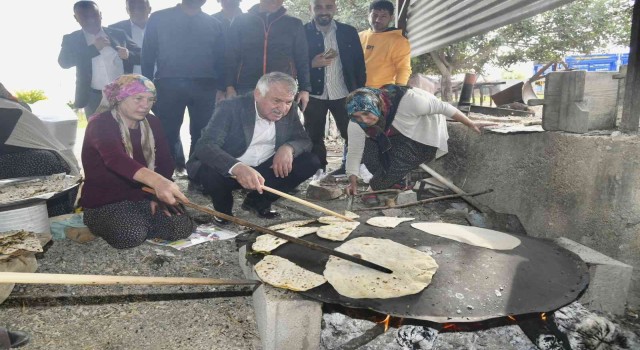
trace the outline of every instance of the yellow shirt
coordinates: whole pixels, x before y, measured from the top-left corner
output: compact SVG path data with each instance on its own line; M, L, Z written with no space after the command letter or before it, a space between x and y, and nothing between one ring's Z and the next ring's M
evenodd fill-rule
M402 34L402 30L398 29L375 34L371 29L359 32L360 39L364 54L366 68L367 80L365 85L368 87L378 88L387 84L391 84L406 85L411 74L410 53L410 45L408 41Z

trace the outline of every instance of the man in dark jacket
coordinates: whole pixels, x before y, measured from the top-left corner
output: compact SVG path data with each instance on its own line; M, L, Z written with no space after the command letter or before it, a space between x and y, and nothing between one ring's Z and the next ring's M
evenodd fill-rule
M65 69L76 67L76 75L75 108L84 108L87 117L94 113L101 101L103 87L125 73L132 73L132 66L140 63L140 48L121 29L103 28L101 23L102 15L96 3L92 1L79 1L74 4L73 10L75 19L80 25L82 29L64 36L58 59L59 65Z
M157 102L152 110L161 120L176 163L176 176L184 177L184 156L179 137L185 109L189 110L191 143L189 155L191 155L202 130L207 124L214 112L216 100L224 95L225 86L224 77L224 40L221 23L200 9L207 0L183 0L174 7L154 12L147 23L142 52L142 74L148 78L153 79L157 89Z
M291 108L298 88L294 79L288 75L280 72L271 72L260 78L254 92L222 101L218 106L213 117L203 132L187 165L190 174L196 174L196 180L203 185L205 193L211 196L215 210L231 216L233 204L232 190L242 188L253 190L246 197L242 205L243 209L252 211L261 218L274 218L280 215L271 208L271 204L279 197L262 191L262 184L287 193L313 175L320 166L319 160L311 152L311 143L299 120L296 108ZM226 220L215 219L221 224Z
M253 90L259 78L266 73L277 71L289 74L298 80L300 91L297 100L304 111L308 102L310 86L309 79L309 69L306 39L302 22L297 18L286 15L286 9L282 6L283 0L261 0L259 4L254 6L246 13L236 17L230 27L228 34L228 45L226 55L227 89L226 94L227 98Z
M305 29L309 50L309 57L311 84L311 95L308 107L304 112L305 118L304 126L310 137L313 144L313 151L319 158L324 168L327 164L326 155L326 148L324 144L324 135L327 110L331 111L341 135L346 143L349 118L345 106L345 98L351 91L364 86L366 79L364 56L360 44L358 33L354 27L332 20L338 8L335 0L311 0L311 11L313 20L305 25Z
M113 28L122 30L135 42L137 46L142 47L146 25L151 9L149 0L126 0L126 11L130 18L110 25L109 28ZM133 73L141 74L141 68L139 64L132 67Z

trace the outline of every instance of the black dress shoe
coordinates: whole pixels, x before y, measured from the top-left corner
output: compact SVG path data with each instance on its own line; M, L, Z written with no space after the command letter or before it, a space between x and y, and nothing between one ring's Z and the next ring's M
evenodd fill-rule
M226 225L230 223L230 221L216 216L213 216L213 219L217 224L222 225Z
M261 218L268 219L272 219L280 217L280 214L276 211L269 208L262 209L258 209L251 205L245 202L244 202L241 207L242 209L253 212L256 215Z

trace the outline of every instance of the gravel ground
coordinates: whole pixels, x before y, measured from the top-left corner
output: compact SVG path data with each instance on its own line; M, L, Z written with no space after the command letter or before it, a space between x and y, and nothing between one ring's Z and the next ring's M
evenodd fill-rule
M260 342L253 312L250 287L154 286L74 286L52 285L17 285L8 300L0 305L0 326L29 332L33 337L27 349L261 349ZM117 250L110 247L100 238L84 245L67 240L55 242L38 260L38 273L53 273L231 278L244 278L239 265L235 240L209 242L179 251L146 243L133 249ZM414 217L418 220L466 224L464 217L464 203L456 199L406 208L401 215ZM236 190L234 215L266 227L274 223L324 215L290 201L280 201L274 206L283 216L277 221L259 219L239 208L244 195ZM211 207L211 201L194 190L189 190L185 180L180 178L177 182L193 203ZM330 156L328 170L338 168L342 154L341 142L329 141L328 146ZM617 320L638 334L640 328L637 313L631 312ZM342 211L346 207L343 199L317 203L335 211ZM209 222L211 217L197 212L190 212L198 222ZM369 211L360 213L364 219L381 214ZM304 199L306 186L302 185L296 195ZM242 228L232 224L227 228L239 232ZM353 208L361 208L362 204L356 199Z

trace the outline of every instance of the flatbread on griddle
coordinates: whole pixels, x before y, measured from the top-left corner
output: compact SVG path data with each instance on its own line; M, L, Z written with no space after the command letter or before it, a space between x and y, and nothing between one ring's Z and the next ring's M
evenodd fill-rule
M288 260L278 256L272 255L268 255L261 260L255 267L256 274L264 282L276 287L283 288L295 291L305 291L316 287L326 282L325 278L321 275L305 269L295 264Z
M252 244L252 250L258 252L270 252L283 244L287 243L287 240L272 235L266 234L257 237L256 242ZM318 227L289 227L277 231L296 238L299 238L309 234L314 233L320 228Z
M325 224L331 224L339 222L349 222L341 218L334 216L324 216L317 219L318 222ZM359 218L359 215L350 211L344 211L344 216L353 219Z
M306 225L312 223L316 221L315 219L310 219L308 220L297 220L274 225L268 227L269 229L277 231L283 229L291 227L297 227Z
M385 228L394 228L400 224L404 222L414 220L414 218L402 217L393 217L382 216L378 217L373 217L367 220L366 223L372 226L380 227Z
M399 297L418 293L428 286L438 267L434 259L426 253L389 240L370 237L358 237L346 242L336 249L341 252L353 255L391 269L394 273L388 274L350 262L346 260L332 256L328 260L324 273L325 278L336 290L340 294L347 297L356 299L369 298L378 298L383 299Z
M475 246L498 250L510 250L520 245L521 241L512 235L493 230L476 227L442 223L431 223L423 222L421 223L415 223L411 224L412 227L427 233Z
M333 223L329 225L320 227L316 233L319 237L330 240L337 241L344 241L351 233L360 223L358 222L348 222L345 221Z

